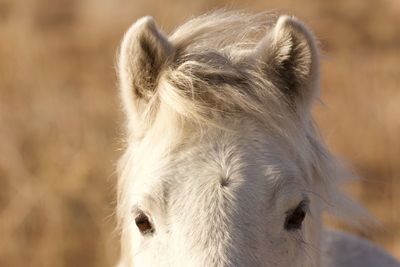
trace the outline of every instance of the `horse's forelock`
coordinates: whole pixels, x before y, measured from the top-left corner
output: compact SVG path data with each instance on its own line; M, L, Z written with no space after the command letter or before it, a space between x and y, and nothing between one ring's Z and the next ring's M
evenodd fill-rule
M312 94L307 91L316 91L313 81L305 81L309 78L314 80L316 77L307 77L310 52L314 54L315 44L307 42L313 42L311 33L298 21L289 17L282 17L275 26L276 16L267 13L255 14L217 11L213 13L194 18L178 28L171 34L168 40L174 49L173 57L159 76L157 88L152 95L152 99L146 103L146 111L153 111L143 116L150 125L155 120L150 116L155 116L160 105L169 105L171 111L176 111L172 115L180 116L186 120L201 122L218 125L218 117L231 114L246 113L261 120L266 125L279 131L279 121L301 116L308 114L309 104L302 106L296 98L310 97L303 102L311 102ZM269 36L273 33L281 30L284 34L275 34L276 40ZM309 86L313 88L303 88Z

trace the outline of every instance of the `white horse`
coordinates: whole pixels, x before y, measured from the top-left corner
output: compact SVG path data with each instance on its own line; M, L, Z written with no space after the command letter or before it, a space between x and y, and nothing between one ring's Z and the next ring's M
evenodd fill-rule
M310 109L313 101L318 96L319 80L318 52L314 35L296 18L281 15L274 24L271 16L263 14L254 15L231 12L217 12L193 19L177 29L168 38L159 30L151 17L145 17L135 22L125 35L120 49L118 67L122 100L127 119L126 150L119 164L118 201L117 211L120 221L122 246L119 266L227 267L272 266L334 267L355 266L371 267L400 266L394 259L372 244L344 233L323 230L321 216L323 212L335 210L350 216L364 216L364 212L337 190L337 180L345 174L320 140L313 125Z

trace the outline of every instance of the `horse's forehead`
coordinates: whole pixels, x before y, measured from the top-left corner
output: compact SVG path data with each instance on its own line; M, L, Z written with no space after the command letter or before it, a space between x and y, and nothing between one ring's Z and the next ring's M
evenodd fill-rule
M290 152L286 151L286 145L281 145L282 141L275 135L269 135L260 129L254 128L243 123L240 127L244 129L235 129L234 131L214 130L200 136L194 136L176 150L173 157L175 161L188 161L194 164L204 164L213 167L219 166L222 167L227 167L227 164L241 164L239 165L253 164L255 160L261 166L268 162L284 160Z
M301 171L284 147L279 145L277 139L271 136L267 137L263 134L257 131L250 130L244 133L219 131L211 132L202 137L196 137L179 151L174 155L168 170L165 174L170 181L168 184L186 184L195 188L198 184L202 189L204 184L209 184L213 186L220 187L229 186L248 183L251 186L257 186L264 188L272 194L276 191L282 189L282 185L287 184L295 178L302 176Z

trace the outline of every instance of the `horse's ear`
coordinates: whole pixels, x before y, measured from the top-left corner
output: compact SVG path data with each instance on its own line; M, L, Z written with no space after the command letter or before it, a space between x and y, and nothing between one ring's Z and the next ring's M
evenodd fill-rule
M126 33L122 41L119 53L118 68L119 79L121 90L123 104L129 121L137 124L142 116L142 112L147 104L155 93L157 87L158 79L162 70L168 63L174 52L173 47L168 40L158 29L152 17L147 16L140 19L134 23Z
M256 56L262 70L281 92L287 96L290 104L297 109L309 109L311 101L315 96L318 86L318 54L316 42L313 35L302 22L293 17L284 15L279 17L274 27L259 43L255 49Z

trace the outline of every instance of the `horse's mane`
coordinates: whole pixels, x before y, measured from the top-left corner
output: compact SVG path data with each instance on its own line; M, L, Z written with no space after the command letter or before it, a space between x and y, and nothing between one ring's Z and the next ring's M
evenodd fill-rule
M260 38L264 36L266 32L273 24L276 20L276 15L269 13L252 14L243 12L225 12L220 10L197 17L190 20L173 31L169 38L174 44L194 50L200 50L206 48L235 50L238 48L250 48L254 47Z

